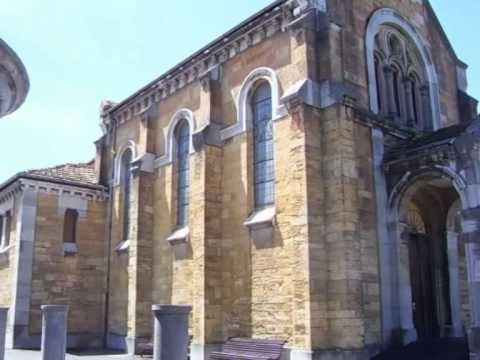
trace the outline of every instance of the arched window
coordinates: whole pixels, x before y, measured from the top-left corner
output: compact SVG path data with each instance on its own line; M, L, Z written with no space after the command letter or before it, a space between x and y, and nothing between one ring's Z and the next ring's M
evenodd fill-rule
M432 127L432 119L422 115L426 113L421 106L430 106L430 99L427 91L422 93L421 89L428 88L428 82L426 68L421 55L414 42L398 28L385 24L380 26L374 40L373 51L370 56L374 56L370 70L375 78L375 107L381 115L387 116L397 124L411 126L421 131Z
M0 235L1 245L0 243L1 248L3 248L8 247L10 243L11 223L11 213L12 212L8 211L2 216L0 216Z
M71 209L67 209L64 216L63 240L64 243L76 243L77 227L78 218L78 214L77 210Z
M132 151L128 148L123 154L121 160L121 172L120 177L121 190L123 201L122 215L123 217L122 236L122 240L125 241L129 240L130 236L130 213L131 191L131 179L132 175L131 173Z
M181 120L178 124L175 130L176 152L176 162L175 167L176 171L177 191L177 226L181 227L186 226L188 222L189 204L189 185L190 155L190 131L188 122L185 120Z
M270 84L264 81L256 88L251 98L251 105L253 120L254 150L254 177L255 199L255 209L263 208L274 204L274 152L272 112L272 94Z

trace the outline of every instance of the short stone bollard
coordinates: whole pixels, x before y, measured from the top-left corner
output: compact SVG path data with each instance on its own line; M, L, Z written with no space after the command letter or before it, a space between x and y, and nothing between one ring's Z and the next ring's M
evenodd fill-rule
M158 305L153 305L152 310L154 317L154 337L153 360L186 360L188 356L188 352L189 338L188 331L189 315L192 309L192 306Z
M42 360L65 360L67 336L67 322L68 306L60 305L43 305L41 308L43 316L42 328L41 349Z
M0 360L4 360L5 352L6 327L7 323L8 308L0 308Z

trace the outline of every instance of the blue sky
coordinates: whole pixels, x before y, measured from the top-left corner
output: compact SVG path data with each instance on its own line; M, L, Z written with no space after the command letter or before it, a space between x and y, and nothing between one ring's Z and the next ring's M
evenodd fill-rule
M269 4L271 0L245 0L239 1L219 0L197 1L134 0L6 0L0 7L1 37L14 48L24 61L30 76L31 90L25 105L13 115L0 120L0 152L3 156L0 167L0 182L24 169L44 167L69 162L79 162L91 159L94 154L93 141L100 136L98 113L101 100L106 99L118 101L126 97L250 15ZM469 64L470 93L480 99L480 53L476 27L480 10L480 2L472 0L431 0L444 27L459 57Z

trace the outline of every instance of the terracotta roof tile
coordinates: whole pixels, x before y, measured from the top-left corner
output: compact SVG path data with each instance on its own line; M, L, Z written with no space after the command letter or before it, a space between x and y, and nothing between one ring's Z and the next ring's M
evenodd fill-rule
M44 177L53 179L62 180L86 184L93 185L98 185L97 177L95 171L94 161L91 161L87 163L69 164L65 164L53 167L45 168L41 169L31 170L24 172L25 175L30 175Z

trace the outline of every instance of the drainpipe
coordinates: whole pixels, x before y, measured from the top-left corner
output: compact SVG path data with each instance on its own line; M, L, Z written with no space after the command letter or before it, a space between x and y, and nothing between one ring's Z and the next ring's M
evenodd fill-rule
M112 161L110 165L111 166L111 170L109 182L109 204L107 218L108 223L107 230L108 228L107 241L107 257L106 280L105 306L104 323L104 348L108 348L108 334L109 312L110 295L111 267L111 249L112 239L113 217L113 192L115 172L115 158L116 154L117 132L117 128L115 120L112 115L112 124L113 128L111 131L110 136L114 135L111 147Z

